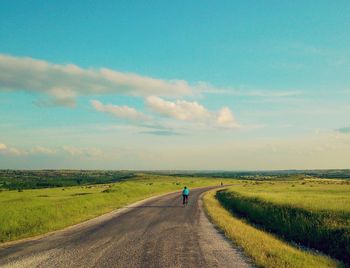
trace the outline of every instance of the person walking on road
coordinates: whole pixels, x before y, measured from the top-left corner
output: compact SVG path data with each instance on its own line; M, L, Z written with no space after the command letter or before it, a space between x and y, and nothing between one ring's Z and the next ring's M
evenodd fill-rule
M188 203L188 197L190 192L188 188L185 186L182 192L183 198L183 205L187 205Z

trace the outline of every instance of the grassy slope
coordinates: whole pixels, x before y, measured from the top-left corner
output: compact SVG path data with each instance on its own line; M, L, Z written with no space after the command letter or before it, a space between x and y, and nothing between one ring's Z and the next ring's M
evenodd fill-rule
M289 241L294 241L306 246L320 250L330 255L346 262L350 264L350 185L340 181L327 182L313 180L313 181L294 183L281 182L273 184L266 182L258 184L248 184L241 186L234 186L228 191L218 193L218 197L221 203L252 222L261 225L265 229L277 234Z
M317 211L323 210L328 211L332 211L344 213L345 212L350 213L350 181L334 180L327 180L323 179L321 180L308 180L288 182L289 181L283 182L282 181L276 182L250 182L248 181L240 185L235 186L232 190L240 193L246 196L257 197L278 204L293 204L293 206L310 210Z
M220 181L213 179L208 179L192 178L182 179L174 177L143 175L135 179L118 183L110 184L78 187L58 188L34 190L24 190L23 192L11 191L6 191L0 192L0 242L3 242L45 233L51 231L60 229L86 220L111 211L133 202L144 199L151 196L171 191L181 190L184 185L190 187L196 187L210 185L218 185Z
M227 237L242 247L246 254L251 257L258 266L263 267L318 267L340 267L341 265L336 261L322 255L319 255L298 249L278 239L272 235L264 232L253 227L241 220L236 218L224 208L223 208L215 197L215 191L209 191L204 197L204 205L207 212L214 223L221 229L222 229Z

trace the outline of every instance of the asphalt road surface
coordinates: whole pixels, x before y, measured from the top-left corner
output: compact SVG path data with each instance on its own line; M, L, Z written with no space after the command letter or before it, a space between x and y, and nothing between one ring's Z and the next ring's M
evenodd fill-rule
M251 267L249 260L217 231L208 220L202 210L200 195L209 188L192 190L187 208L181 205L181 197L179 193L174 193L152 199L142 203L138 203L120 211L110 213L84 223L38 238L0 246L0 267L136 267Z

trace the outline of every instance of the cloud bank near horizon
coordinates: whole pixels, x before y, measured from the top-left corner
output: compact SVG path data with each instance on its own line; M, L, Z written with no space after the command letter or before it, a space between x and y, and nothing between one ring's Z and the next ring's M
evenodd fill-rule
M150 142L143 144L125 144L125 139L113 144L115 136L106 134L97 142L91 144L87 147L83 144L59 146L42 145L38 144L34 147L23 147L13 148L11 144L0 143L0 167L5 168L17 168L23 166L33 168L45 168L41 160L51 160L51 168L79 168L142 169L247 169L278 169L335 168L347 168L350 150L350 136L332 132L327 132L316 135L310 135L285 139L262 139L242 141L238 140L226 139L224 143L218 145L199 139L187 144L185 149L174 142L161 142L158 147ZM188 139L188 137L175 136L174 139ZM76 137L76 140L71 140L71 144L75 144L80 137ZM147 141L159 140L159 138L148 138ZM22 154L15 153L10 148L15 149ZM172 133L158 133L167 136Z
M27 149L13 147L7 145L3 143L0 143L0 155L10 156L15 157L32 156L37 155L49 156L66 155L74 156L95 157L102 157L104 152L100 149L94 147L84 148L74 146L70 146L66 145L59 147L53 147L37 146Z

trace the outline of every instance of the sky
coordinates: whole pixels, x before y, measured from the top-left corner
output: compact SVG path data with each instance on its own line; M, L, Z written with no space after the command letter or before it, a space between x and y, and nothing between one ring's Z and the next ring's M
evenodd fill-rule
M121 169L144 170L262 170L350 168L350 2L346 0L328 1L252 1L81 1L3 0L0 9L0 169Z

